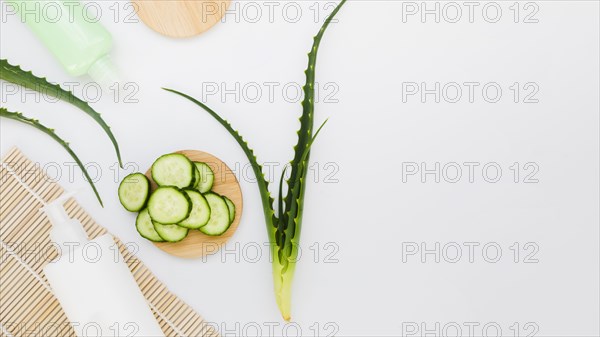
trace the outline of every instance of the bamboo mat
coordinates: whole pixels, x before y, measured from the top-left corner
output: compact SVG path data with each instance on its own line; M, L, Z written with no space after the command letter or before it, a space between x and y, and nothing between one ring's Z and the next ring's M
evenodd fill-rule
M44 174L38 165L29 160L17 149L12 149L2 160L0 170L0 337L55 337L76 336L59 304L53 295L42 270L44 265L58 256L49 239L50 223L40 210L43 205L55 199L63 193L63 189ZM174 295L133 255L128 251L121 241L115 239L129 267L162 329L167 337L199 336L206 337L218 336L217 332L190 307ZM68 214L82 223L91 240L106 233L106 229L97 224L73 198L64 205Z

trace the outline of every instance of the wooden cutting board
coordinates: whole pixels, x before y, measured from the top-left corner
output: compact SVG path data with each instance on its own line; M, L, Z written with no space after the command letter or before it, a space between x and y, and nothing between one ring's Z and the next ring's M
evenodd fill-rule
M236 208L235 216L234 220L228 230L220 236L209 236L204 234L198 230L190 230L188 235L184 240L175 243L165 242L159 242L154 244L160 249L172 255L185 258L195 258L216 253L224 243L230 239L237 229L239 225L243 209L243 201L241 188L235 175L227 165L215 156L205 152L194 150L183 150L176 152L183 154L191 160L206 163L213 171L215 177L213 185L212 191L220 195L228 197L234 204ZM150 169L145 174L150 179L152 190L156 189L157 185L152 180Z
M155 31L163 35L176 38L182 38L191 37L203 33L219 22L225 13L230 4L231 0L131 0L134 6L138 16L145 24Z

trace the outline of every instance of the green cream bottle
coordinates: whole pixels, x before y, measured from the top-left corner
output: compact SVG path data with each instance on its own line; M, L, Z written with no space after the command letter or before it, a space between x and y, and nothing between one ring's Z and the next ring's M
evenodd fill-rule
M102 85L109 85L115 82L117 77L111 62L109 54L112 48L112 38L109 32L99 23L98 19L86 11L86 7L78 1L68 0L8 0L7 3L14 6L22 22L26 23L34 33L58 60L70 75L77 77L89 74L94 80Z

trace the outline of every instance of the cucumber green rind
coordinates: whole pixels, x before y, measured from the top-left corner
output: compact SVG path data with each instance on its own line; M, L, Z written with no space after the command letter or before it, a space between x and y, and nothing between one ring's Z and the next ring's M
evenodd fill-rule
M147 209L144 209L137 215L136 220L136 229L141 236L150 241L155 242L163 242L165 241L156 231L153 223Z
M173 186L165 186L157 188L152 194L149 199L147 207L152 220L161 224L176 224L189 217L192 207L192 203L188 195L182 190ZM164 207L176 207L176 209L173 208L165 210ZM171 199L165 201L164 199Z
M227 231L231 225L231 223L229 220L229 210L226 203L225 199L219 195L212 193L206 193L205 195L206 199L210 206L211 210L211 216L208 223L204 226L198 229L203 233L210 236L217 236L221 235Z
M36 119L25 117L22 113L12 112L8 111L6 108L0 107L0 117L8 118L31 126L43 132L49 136L62 146L75 161L82 171L88 183L92 188L97 199L101 206L103 207L103 203L101 198L90 176L85 167L79 158L71 148L70 149L69 143L64 140L55 133L53 129L49 128L42 124Z
M235 204L227 197L226 196L222 196L222 197L226 203L227 206L229 211L229 220L230 224L232 224L235 218L235 214L236 210Z
M185 188L191 186L194 182L194 165L184 154L171 153L160 156L152 165L151 172L152 177L158 186L174 186L180 188ZM169 169L164 167L172 164L183 165L181 168L185 172L173 175L173 172L165 172Z
M201 178L200 173L197 167L194 162L194 179L192 184L190 187L194 189L196 189L198 186L200 182Z
M214 173L208 164L201 162L194 162L194 164L197 169L199 173L199 178L198 185L195 187L202 193L206 193L211 190L214 183Z
M118 191L119 201L125 209L131 212L138 212L145 208L150 194L150 183L147 177L143 174L138 172L127 175L120 183ZM141 190L132 191L132 187L140 188ZM130 195L135 192L138 195ZM131 200L133 197L135 200Z
M99 124L107 135L112 143L117 156L120 167L123 167L118 143L111 130L99 113L94 110L88 103L78 98L71 92L62 88L58 85L50 83L46 78L41 78L36 76L30 71L24 71L18 66L10 65L7 59L0 59L0 80L4 80L44 94L59 99L72 105L78 108L87 114Z
M163 224L153 221L154 229L163 240L172 243L181 241L186 238L189 232L189 228L182 227L175 224Z
M210 219L211 209L205 197L201 193L196 190L188 189L184 189L184 191L188 196L192 202L192 210L187 218L177 224L180 226L191 229L198 229L206 225Z

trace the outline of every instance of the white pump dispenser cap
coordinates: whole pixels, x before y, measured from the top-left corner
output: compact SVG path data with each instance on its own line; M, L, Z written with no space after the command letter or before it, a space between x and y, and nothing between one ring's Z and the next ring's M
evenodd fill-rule
M53 201L49 203L41 209L48 217L53 226L52 230L50 232L51 241L61 246L68 242L71 243L76 242L82 244L88 243L88 237L83 228L83 226L78 220L70 218L66 212L63 205L66 201L74 196L77 193L74 191L65 193Z

